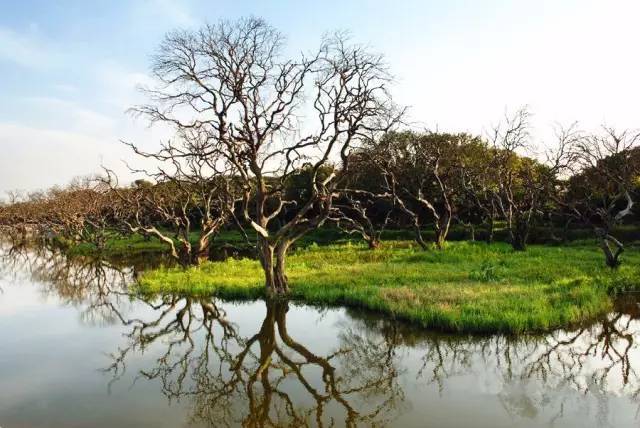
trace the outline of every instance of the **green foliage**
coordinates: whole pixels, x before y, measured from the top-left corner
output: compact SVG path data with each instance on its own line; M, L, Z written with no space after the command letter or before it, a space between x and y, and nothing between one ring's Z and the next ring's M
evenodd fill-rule
M640 252L632 249L626 253L625 263L616 273L605 267L599 249L592 246L550 247L532 245L527 253L514 253L508 245L463 242L453 243L444 251L422 251L409 241L394 241L375 251L367 250L363 245L345 244L299 248L287 260L292 297L312 304L357 306L379 311L429 327L450 331L479 332L507 332L542 331L588 320L609 310L612 305L610 294L619 290L640 289ZM147 293L166 292L213 294L226 298L258 298L264 295L263 274L258 261L244 259L204 264L199 268L182 269L166 268L145 272L140 281L140 290Z

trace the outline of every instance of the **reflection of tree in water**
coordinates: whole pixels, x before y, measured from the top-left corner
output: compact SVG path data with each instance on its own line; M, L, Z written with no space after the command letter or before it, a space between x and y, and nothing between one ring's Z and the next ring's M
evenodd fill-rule
M537 336L510 337L499 335L481 337L432 334L394 321L350 310L348 319L336 326L337 350L320 355L309 350L316 342L311 333L303 344L291 336L287 328L287 304L283 300L269 303L259 331L251 336L242 336L220 305L210 298L170 296L146 299L130 295L127 288L137 269L98 258L69 258L58 252L35 248L2 248L3 273L25 272L42 284L43 293L54 294L64 302L82 308L83 319L90 322L121 323L127 330L127 344L114 355L113 365L109 368L116 381L123 373L127 360L151 348L160 352L151 367L144 367L138 377L160 381L163 393L171 400L186 400L190 405L192 422L221 426L242 424L246 426L327 426L384 425L405 409L406 401L399 383L400 367L409 367L400 348L422 355L422 364L417 373L417 383L435 385L442 393L452 378L469 374L477 381L469 387L480 388L479 378L487 378L506 412L514 417L539 419L543 413L552 421L559 420L577 391L596 400L599 423L608 420L610 396L621 396L640 400L640 375L633 363L639 356L640 314L637 299L631 299L617 311L587 327ZM127 313L133 302L138 306L133 314L139 314L142 304L149 319Z
M393 356L393 343L372 341L349 332L341 335L339 348L327 355L318 355L289 334L286 316L289 305L283 301L271 301L266 304L266 314L258 332L250 337L241 337L236 326L227 320L225 312L209 299L168 298L153 321L133 320L128 346L118 351L110 368L116 380L122 375L130 352L142 352L154 343L162 343L164 347L153 368L142 371L141 376L148 379L160 379L165 396L171 399L191 399L193 422L204 422L216 427L240 424L244 426L355 426L360 424L368 426L384 425L404 399L397 382L398 373Z
M118 318L130 300L128 289L138 270L130 265L124 265L99 257L70 257L58 250L36 245L11 245L5 242L0 248L0 263L7 272L11 272L14 281L23 276L41 285L40 292L47 296L55 296L64 303L82 309L82 319L86 322L108 324L123 321Z
M623 305L618 305L617 311L586 327L570 331L558 331L542 336L528 336L512 337L497 335L485 337L435 336L423 340L421 346L425 348L422 367L419 372L420 378L436 384L442 393L450 376L470 374L485 377L492 376L499 381L498 396L506 412L513 416L535 418L546 408L556 412L550 422L561 417L568 400L577 396L566 391L576 391L588 397L593 397L598 403L597 416L602 423L608 419L608 399L613 396L623 396L635 401L640 400L640 373L633 366L633 357L640 357L640 351L636 345L640 337L640 315L636 298L631 298Z

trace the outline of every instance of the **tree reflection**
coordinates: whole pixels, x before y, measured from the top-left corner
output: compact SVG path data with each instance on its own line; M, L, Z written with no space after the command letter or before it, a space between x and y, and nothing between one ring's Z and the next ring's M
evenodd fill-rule
M590 325L570 331L559 330L546 335L513 337L497 335L485 337L436 336L424 340L421 346L425 349L419 377L438 386L442 393L449 378L456 375L489 376L500 383L498 396L505 411L512 416L536 419L546 407L552 414L550 422L561 417L568 400L577 396L566 391L578 392L587 397L592 397L599 401L597 417L604 423L608 416L608 397L623 396L635 401L640 400L640 374L633 364L640 356L640 350L637 345L640 335L640 316L637 297L630 297L616 308L615 312Z
M290 331L294 326L287 318L289 303L280 299L246 307L245 314L260 308L264 313L252 331L242 330L224 308L229 306L210 297L168 295L149 297L132 294L129 286L137 274L137 268L96 257L71 258L49 249L3 246L0 261L4 273L24 272L40 284L41 293L54 295L64 303L81 309L83 322L121 324L125 334L122 347L112 354L107 370L112 384L122 378L131 362L137 360L134 378L158 383L168 400L188 403L190 423L214 426L383 426L405 412L410 402L420 403L424 396L405 396L401 384L407 382L427 392L434 389L442 394L452 383L464 378L471 390L481 389L483 379L508 416L555 422L582 397L596 400L596 416L603 425L609 418L611 396L640 400L640 373L636 365L639 360L640 310L637 297L628 299L608 316L585 327L545 334L513 337L501 335L486 336L442 335L360 311L348 310L339 324L329 325L322 321L318 328L303 337ZM331 336L328 344L322 338L329 328Z
M140 371L140 377L160 380L164 394L171 399L190 399L192 407L192 422L204 422L213 426L230 426L240 424L247 427L282 426L355 426L361 424L372 426L383 425L404 400L398 381L397 360L392 358L393 342L372 342L350 331L342 335L338 349L325 355L318 354L290 335L287 326L288 303L280 300L267 302L265 315L258 332L248 337L240 336L237 326L226 319L226 314L213 300L189 298L178 299L168 298L162 305L153 321L133 320L128 345L113 355L114 362L108 369L117 380L124 374L128 356L133 352L142 352L155 343L162 343L163 350L152 368Z
M39 291L46 296L54 296L64 303L81 309L81 317L85 322L95 324L111 324L124 321L120 316L130 303L131 297L129 288L138 272L135 267L97 256L70 257L63 252L40 245L20 245L4 242L0 247L0 263L12 276L14 281L25 277L40 284Z

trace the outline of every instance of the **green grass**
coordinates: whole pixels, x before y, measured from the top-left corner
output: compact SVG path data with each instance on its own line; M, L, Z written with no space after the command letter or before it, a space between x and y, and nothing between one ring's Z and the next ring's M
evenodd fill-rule
M498 243L489 246L483 243L451 242L444 251L420 251L409 241L391 241L380 250L370 251L361 245L343 244L301 247L289 256L287 262L292 298L313 304L357 306L383 312L432 328L462 332L509 332L542 331L588 321L612 308L611 293L640 286L640 251L633 249L624 254L623 266L614 272L604 267L602 254L596 246L575 244L567 247L531 246L527 252L515 253L508 244ZM225 298L258 298L264 296L263 275L258 261L244 259L205 263L196 269L162 268L144 273L140 280L140 290L145 293L172 292L194 294L212 294Z

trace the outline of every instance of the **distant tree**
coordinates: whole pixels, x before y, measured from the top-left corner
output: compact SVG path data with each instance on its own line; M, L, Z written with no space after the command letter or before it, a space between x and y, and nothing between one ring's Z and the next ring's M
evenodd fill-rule
M422 236L421 229L427 220L431 221L435 235L436 248L443 248L453 219L463 192L460 179L467 146L478 144L480 140L467 134L457 134L426 132L422 133L405 131L389 133L376 142L372 140L369 155L372 161L380 170L384 176L386 192L392 195L396 207L409 218L414 230L417 242L424 249L429 248Z
M209 256L211 241L220 230L234 218L235 203L240 200L241 190L228 165L220 155L210 151L198 156L206 150L206 139L199 133L183 131L177 138L164 144L155 152L142 151L133 144L128 144L137 155L155 161L155 166L145 169L132 169L136 173L141 173L154 181L139 179L129 188L119 188L117 177L111 169L105 169L106 175L105 181L119 200L114 217L129 232L156 237L168 246L171 256L184 265L196 265Z
M382 234L390 223L395 210L393 198L391 194L386 191L384 177L378 167L372 161L365 147L352 153L350 161L350 171L341 184L341 188L337 190L337 195L333 210L329 218L339 229L346 233L360 235L370 249L376 249L380 247Z
M106 238L105 234L110 218L111 195L106 187L92 177L74 179L70 184L64 187L54 187L46 191L33 192L23 197L15 198L0 211L0 224L25 238L27 234L34 234L38 237L48 238L56 236L77 242L81 241L94 243L100 248L104 245Z
M486 228L486 243L492 243L494 239L495 223L499 216L499 212L495 195L498 188L498 182L495 172L490 166L495 155L495 149L491 148L482 140L478 139L474 144L469 144L465 149L465 154L462 158L460 169L460 180L461 196L460 207L458 215L459 220L470 227L480 226Z
M339 229L348 234L359 234L366 243L370 249L376 249L380 247L382 234L390 222L393 211L393 206L390 198L365 191L343 191L334 204L334 208L329 219L334 222ZM374 217L381 212L384 217L380 220Z
M518 110L514 115L506 117L504 121L495 127L490 138L490 143L493 148L493 158L488 166L494 175L497 186L489 188L495 203L501 215L506 221L512 247L517 251L526 251L527 244L532 223L549 197L554 187L558 170L558 165L545 165L538 161L524 156L524 152L531 150L533 145L530 130L530 114L526 107Z
M640 132L627 130L621 131L608 127L603 127L603 132L595 134L584 134L571 129L563 131L560 135L560 141L557 156L564 156L568 171L573 174L567 180L563 189L556 198L556 202L562 207L567 216L592 227L603 251L607 267L616 268L620 263L620 256L624 250L624 244L613 236L613 229L626 219L632 217L640 181Z

